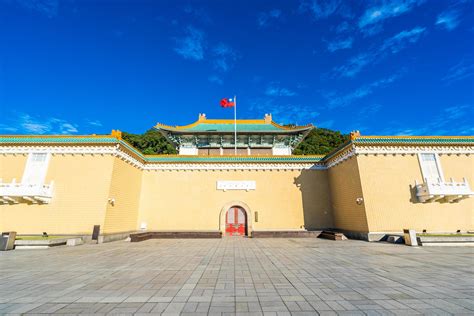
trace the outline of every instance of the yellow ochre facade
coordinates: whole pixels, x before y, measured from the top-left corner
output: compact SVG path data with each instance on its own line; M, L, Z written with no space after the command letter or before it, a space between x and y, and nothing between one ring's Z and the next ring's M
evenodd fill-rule
M405 229L432 232L474 231L474 194L471 189L474 182L474 136L456 137L363 136L353 132L349 141L326 156L251 155L252 148L258 148L259 152L275 152L261 136L248 135L248 143L239 145L241 152L248 151L249 155L231 155L203 156L196 151L196 155L143 155L122 139L119 131L113 131L112 135L66 136L0 136L0 231L15 231L19 234L91 235L94 226L99 225L103 240L120 238L132 232L216 232L223 236L236 233L242 225L241 235L254 236L259 234L300 233L314 230L333 229L355 238L375 240L388 233L398 233ZM305 128L296 127L298 134L279 134L279 126L255 128L281 140L279 151L285 143L290 147L301 141ZM274 123L267 119L238 123L245 125ZM198 124L190 124L200 133ZM252 143L250 138L259 139L257 143ZM184 129L174 128L179 134ZM220 124L213 119L210 124Z

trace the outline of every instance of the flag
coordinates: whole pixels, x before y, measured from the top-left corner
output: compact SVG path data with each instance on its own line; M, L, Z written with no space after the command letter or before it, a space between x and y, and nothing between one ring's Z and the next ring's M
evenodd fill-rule
M230 107L234 107L235 106L235 102L234 99L230 98L224 98L222 99L221 99L220 103L221 107L226 108Z

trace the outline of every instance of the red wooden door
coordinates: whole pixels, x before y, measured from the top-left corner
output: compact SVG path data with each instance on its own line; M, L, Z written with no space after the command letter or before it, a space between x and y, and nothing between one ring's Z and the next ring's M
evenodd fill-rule
M231 207L228 211L226 215L226 234L230 236L244 236L246 232L246 216L244 210L238 207Z

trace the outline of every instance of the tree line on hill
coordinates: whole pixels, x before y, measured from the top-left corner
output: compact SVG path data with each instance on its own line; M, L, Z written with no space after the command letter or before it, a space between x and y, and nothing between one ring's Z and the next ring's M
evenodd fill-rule
M341 134L341 132L323 128L314 128L300 144L294 149L293 154L298 155L323 155L328 153L342 144L349 139L349 135ZM173 145L158 131L155 129L150 129L142 134L135 134L124 132L122 134L122 138L136 148L146 155L155 154L177 154L177 152Z

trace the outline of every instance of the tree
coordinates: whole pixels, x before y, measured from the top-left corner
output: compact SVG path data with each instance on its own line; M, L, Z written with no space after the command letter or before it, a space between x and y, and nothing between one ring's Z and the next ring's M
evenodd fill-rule
M344 135L339 132L323 128L314 128L309 134L297 147L292 153L296 155L303 155L326 154L339 146L349 139L349 135ZM122 134L122 138L144 154L148 155L155 154L177 154L175 147L158 131L155 129L151 129L142 134L135 134L124 132Z
M344 135L339 132L341 131L335 131L323 128L316 128L311 131L303 141L297 146L293 152L293 154L298 155L307 155L322 154L326 154L330 152L341 145L349 139L349 135Z
M155 154L176 154L177 152L173 145L158 131L155 129L150 129L143 134L135 134L124 132L122 134L122 138L144 154L148 155Z

